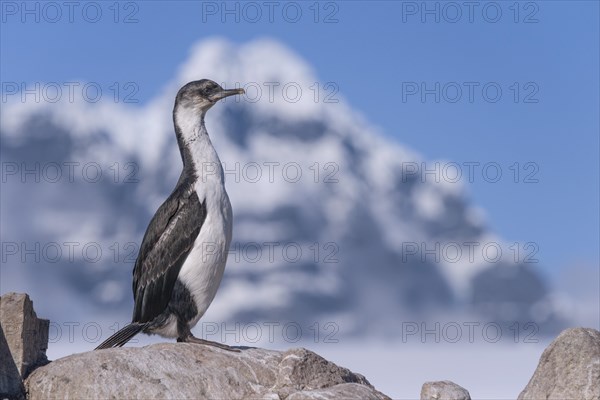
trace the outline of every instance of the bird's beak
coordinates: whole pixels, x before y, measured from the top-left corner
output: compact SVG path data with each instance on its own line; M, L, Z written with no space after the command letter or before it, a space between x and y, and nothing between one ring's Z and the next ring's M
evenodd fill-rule
M245 93L244 89L240 88L238 89L233 89L223 90L209 97L212 102L215 102L229 96L240 94L244 94Z

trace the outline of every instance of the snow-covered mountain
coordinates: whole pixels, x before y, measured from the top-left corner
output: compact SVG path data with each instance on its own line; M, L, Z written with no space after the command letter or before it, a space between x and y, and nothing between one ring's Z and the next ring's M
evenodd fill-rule
M2 105L2 160L2 292L18 290L40 295L39 315L63 320L86 313L128 319L131 307L131 270L141 238L152 214L174 186L182 166L173 131L171 113L176 90L188 81L209 77L227 87L246 87L246 98L227 100L213 108L207 116L207 128L226 170L227 187L234 210L234 241L222 287L206 317L215 320L255 321L290 320L307 324L325 320L338 322L342 334L397 333L401 321L467 314L486 322L535 322L549 329L557 326L549 290L533 268L522 262L486 225L481 211L469 201L462 184L427 178L420 169L427 166L418 154L385 137L337 94L333 97L308 64L280 43L263 39L239 46L219 39L198 42L171 82L166 83L161 94L141 107L112 102L107 97L96 103L63 99L55 103L11 101ZM483 251L503 248L501 258Z

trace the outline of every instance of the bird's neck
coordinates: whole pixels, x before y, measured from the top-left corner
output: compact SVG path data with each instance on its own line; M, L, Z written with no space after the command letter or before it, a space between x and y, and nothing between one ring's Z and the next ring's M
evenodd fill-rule
M213 146L205 126L204 117L204 113L199 115L196 110L183 110L175 110L174 115L174 123L180 152L182 157L183 165L182 177L187 176L192 176L205 182L209 180L212 181L224 182L223 171L220 160Z

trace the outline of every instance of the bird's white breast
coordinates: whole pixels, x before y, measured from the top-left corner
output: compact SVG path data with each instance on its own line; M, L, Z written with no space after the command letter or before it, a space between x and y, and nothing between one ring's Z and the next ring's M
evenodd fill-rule
M232 216L231 207L225 190L223 188L215 193L210 193L206 199L207 215L193 247L182 267L179 277L190 292L195 301L198 312L197 318L189 324L193 327L201 316L205 313L215 296L220 284L226 264L231 237L232 226L231 222ZM204 200L200 196L201 202Z
M225 189L223 171L220 161L202 125L198 137L190 144L190 148L198 176L194 186L201 204L206 206L206 217L193 247L182 267L179 278L190 291L195 301L198 313L195 319L190 322L190 328L194 326L206 311L214 298L219 287L224 271L232 236L232 211L229 199Z

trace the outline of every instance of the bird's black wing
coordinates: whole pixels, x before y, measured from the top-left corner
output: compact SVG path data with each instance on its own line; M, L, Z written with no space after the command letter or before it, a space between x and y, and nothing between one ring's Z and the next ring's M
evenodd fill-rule
M165 310L169 302L179 271L190 252L199 233L206 216L206 208L204 203L200 203L198 196L190 187L178 186L168 199L161 205L148 226L134 267L133 278L134 309L132 322L145 323L153 320Z

